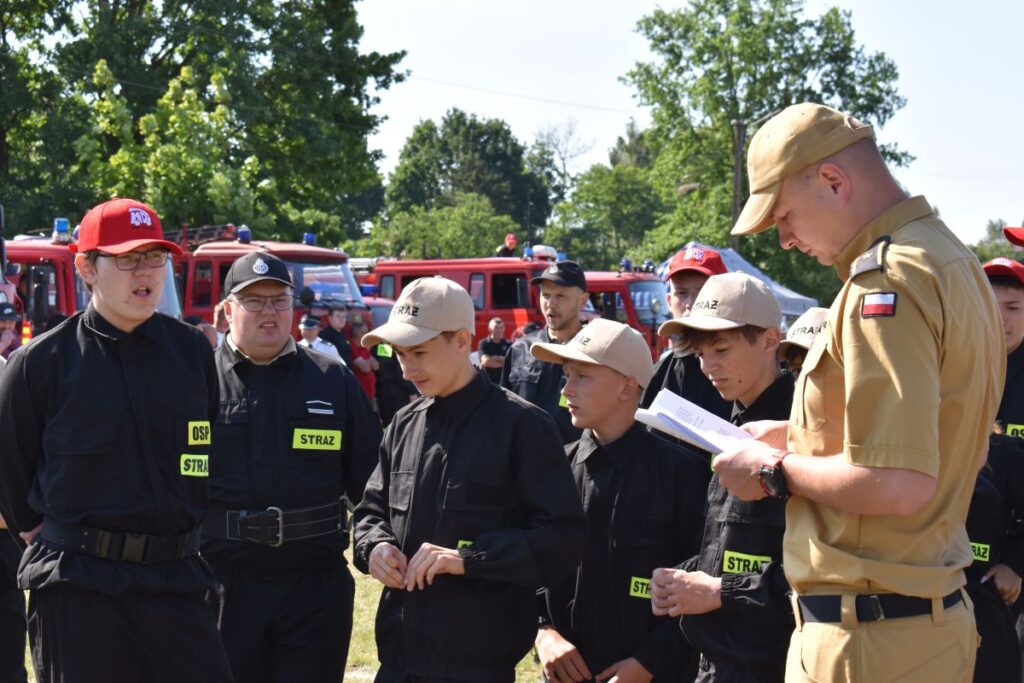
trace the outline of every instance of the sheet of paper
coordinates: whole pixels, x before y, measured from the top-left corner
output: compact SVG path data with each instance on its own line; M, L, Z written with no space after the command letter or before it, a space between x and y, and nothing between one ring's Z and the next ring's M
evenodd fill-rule
M662 389L658 394L649 409L638 409L636 419L641 422L714 454L734 448L741 441L751 436L739 428L666 389Z

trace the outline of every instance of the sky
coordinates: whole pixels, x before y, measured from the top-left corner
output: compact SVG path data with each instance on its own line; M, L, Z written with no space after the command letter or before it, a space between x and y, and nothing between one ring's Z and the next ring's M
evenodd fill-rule
M577 138L591 147L573 163L576 173L596 163L608 163L607 153L632 119L643 127L650 122L649 111L633 98L633 89L620 80L636 62L651 59L646 42L635 30L637 21L657 7L669 9L683 6L681 2L653 2L646 0L361 0L356 6L364 30L361 51L408 51L399 68L411 71L407 80L379 93L381 101L373 111L388 118L369 142L386 155L380 169L386 175L393 170L404 142L420 120L439 120L453 107L484 118L503 118L520 141L529 145L542 129L575 125ZM1024 106L1020 28L1024 23L1024 1L938 0L925 4L903 0L806 0L806 12L815 17L833 5L849 11L856 38L867 53L882 51L899 67L898 89L908 102L876 135L881 143L894 142L917 158L909 167L895 170L896 178L913 194L924 194L955 233L968 244L980 239L990 218L1021 226L1024 218L1024 138L1020 121Z

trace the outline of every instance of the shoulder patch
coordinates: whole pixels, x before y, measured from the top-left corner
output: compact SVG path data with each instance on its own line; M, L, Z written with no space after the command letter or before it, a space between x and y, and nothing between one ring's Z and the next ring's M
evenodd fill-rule
M874 292L870 293L866 293L862 296L861 315L864 318L879 317L893 317L896 311L897 295L895 292Z
M870 248L855 260L851 268L850 280L864 273L879 270L884 272L886 251L891 241L891 237L887 235L883 235L873 242Z

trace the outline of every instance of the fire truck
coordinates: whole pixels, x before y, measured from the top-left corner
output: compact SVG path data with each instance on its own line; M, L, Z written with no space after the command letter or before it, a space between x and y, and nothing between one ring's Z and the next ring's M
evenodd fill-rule
M253 240L249 227L227 225L205 226L165 232L165 238L180 244L185 252L182 257L176 257L174 266L181 306L185 316L198 316L208 322L214 323L214 308L225 296L223 285L229 269L236 259L252 251L264 251L280 258L286 263L295 286L296 302L292 332L298 338L297 326L299 319L306 311L325 320L331 304L342 303L370 322L370 313L348 264L346 252L316 246L314 235L307 233L302 243Z
M86 307L91 297L74 266L74 254L68 249L74 239L68 218L56 218L51 236L37 234L19 235L6 242L6 277L15 287L21 302L23 343L47 328L49 322L57 315L66 317ZM175 288L173 269L170 260L166 266L164 288L157 310L174 317L181 317L181 309Z
M488 335L488 322L495 317L503 318L507 329L520 333L529 322L544 324L539 305L538 288L530 286L530 281L544 271L556 259L554 250L538 245L530 255L521 259L488 257L484 258L395 261L378 260L374 265L373 272L381 298L396 299L407 284L420 277L441 275L458 283L469 292L475 307L475 339L481 339ZM653 273L653 267L636 270L626 258L619 271L586 271L586 276L590 300L583 314L584 320L600 316L628 324L643 334L656 360L665 346L665 340L657 335L657 327L668 318L665 284Z

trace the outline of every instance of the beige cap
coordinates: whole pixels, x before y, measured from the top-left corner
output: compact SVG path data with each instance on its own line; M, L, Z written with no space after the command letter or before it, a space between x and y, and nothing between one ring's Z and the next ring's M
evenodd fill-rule
M641 334L625 324L600 318L587 323L567 344L535 343L530 349L533 356L543 361L560 364L568 360L607 367L636 380L640 387L645 388L655 372L649 347Z
M735 235L753 234L769 228L775 223L771 213L777 200L783 180L810 165L834 154L854 143L874 136L872 127L838 111L819 104L803 103L788 107L765 123L752 138L747 156L750 195L731 233Z
M784 354L789 347L799 347L808 350L819 332L825 328L828 313L828 309L820 307L812 307L799 316L787 332L785 341L781 342L779 350L780 354Z
M390 313L388 322L363 336L361 340L362 346L369 348L382 342L405 347L420 345L443 332L466 329L473 333L475 326L474 305L469 295L459 284L440 276L418 279L405 286Z
M663 323L657 332L664 336L686 332L690 329L713 331L733 329L749 325L765 328L780 327L782 314L780 306L775 296L764 282L745 273L732 272L710 277L701 290L690 311L690 315Z

